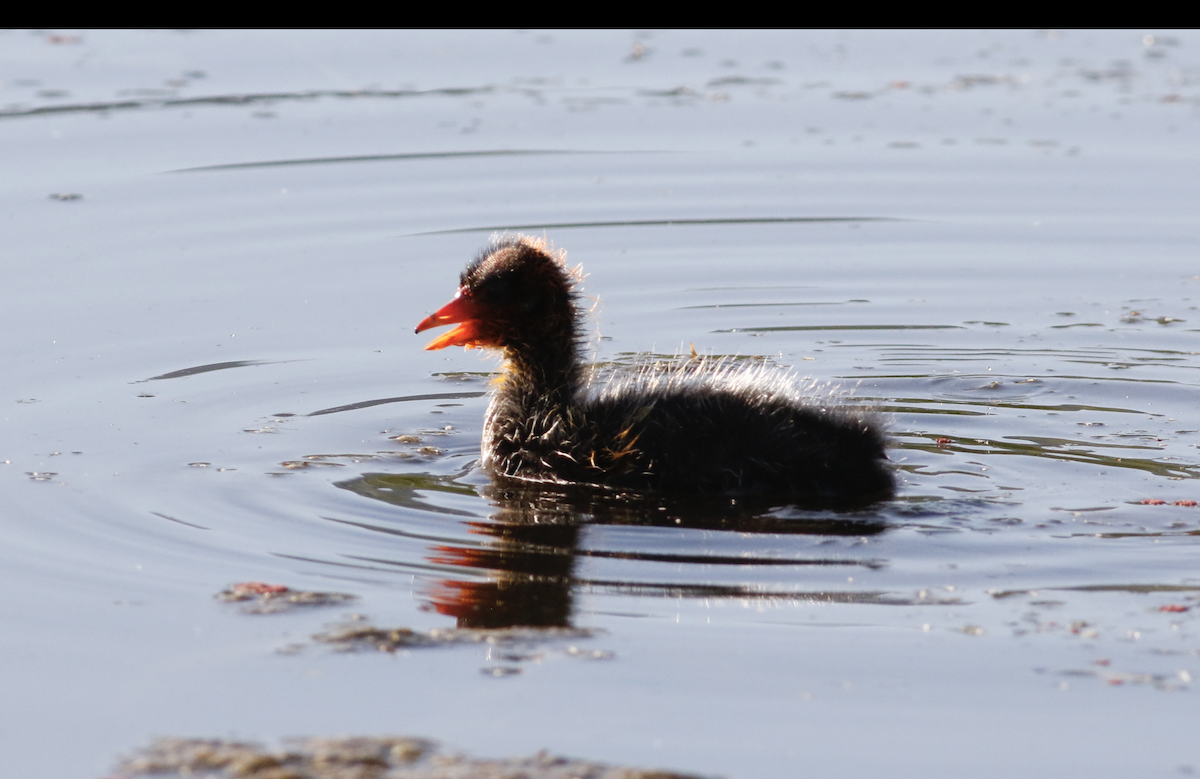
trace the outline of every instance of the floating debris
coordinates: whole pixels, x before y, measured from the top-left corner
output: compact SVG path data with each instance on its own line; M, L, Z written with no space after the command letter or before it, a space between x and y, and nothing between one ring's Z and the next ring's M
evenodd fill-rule
M435 741L408 737L295 738L284 741L284 749L269 750L257 743L205 739L159 738L136 756L120 763L119 771L126 776L191 777L243 777L250 779L429 779L593 779L695 779L699 777L663 770L646 770L609 765L559 756L542 751L532 756L491 760L440 752Z
M271 752L256 743L234 741L173 738L158 738L139 755L122 763L121 770L132 775L215 776L262 777L297 779L333 777L375 777L392 767L415 763L433 748L433 743L422 739L380 737L376 738L315 739L296 740L286 749Z
M284 461L280 463L281 467L287 468L293 470L318 466L326 466L345 467L344 463L331 462L315 459L309 459L307 460L294 460Z
M272 614L288 612L299 608L337 605L358 599L353 594L295 590L283 585L269 584L261 582L244 582L233 585L217 594L215 599L229 603L238 602L246 604L241 609L244 614Z
M1109 686L1122 686L1128 684L1147 685L1161 691L1172 692L1178 692L1188 690L1192 678L1187 671L1181 671L1175 674L1134 673L1131 672L1083 669L1062 671L1060 675L1072 677L1091 677L1099 679ZM1105 667L1109 665L1108 661L1097 661L1096 664Z
M382 628L369 625L351 624L336 626L328 631L312 636L315 641L331 645L335 650L345 652L368 651L395 652L401 649L467 644L512 645L592 638L596 631L579 628L534 628L522 627L495 629L474 629L470 628L434 629L427 632L419 632L406 627ZM586 654L572 646L572 655Z

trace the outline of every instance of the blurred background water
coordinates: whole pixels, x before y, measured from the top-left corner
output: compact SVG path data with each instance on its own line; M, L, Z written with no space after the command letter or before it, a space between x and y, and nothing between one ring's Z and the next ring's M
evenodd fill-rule
M405 732L483 754L555 753L724 776L1011 775L1175 776L1200 770L1194 733L1200 599L1197 381L1200 75L1195 32L313 31L29 32L0 33L0 189L5 241L3 418L0 744L15 776L99 776L155 735L238 738ZM619 366L635 353L727 355L764 360L885 413L902 484L897 500L853 514L638 498L605 501L562 492L499 493L475 466L492 359L473 351L425 352L412 326L452 295L461 266L498 230L545 236L584 268L595 305L595 360ZM352 614L369 625L416 628L539 626L589 631L530 633L515 645L473 644L366 654L333 652L310 638ZM355 604L252 616L212 595L246 579L357 595Z

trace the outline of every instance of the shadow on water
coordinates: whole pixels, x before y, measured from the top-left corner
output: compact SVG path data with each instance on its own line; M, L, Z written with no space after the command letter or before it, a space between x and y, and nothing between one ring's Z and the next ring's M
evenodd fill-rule
M124 100L37 106L32 107L12 106L0 110L0 119L19 118L34 116L91 113L105 114L118 111L146 110L211 106L242 106L262 104L270 105L282 102L308 102L324 98L349 99L389 99L423 97L458 97L489 93L494 90L490 87L445 88L424 90L400 89L364 89L342 90L318 89L281 92L237 93L187 97L179 97L171 93Z
M1130 456L1131 452L1138 450L1161 452L1156 445L1131 443L1112 444L1090 441L1086 442L1052 437L1024 436L1006 436L1000 440L948 435L933 436L923 433L905 433L896 435L894 442L896 449L946 456L957 454L985 456L996 456L1000 455L1066 461L1114 469L1140 471L1156 476L1178 480L1200 478L1200 469L1195 464L1170 461L1164 458ZM928 466L913 467L901 465L902 470L914 471ZM1112 449L1112 455L1095 450Z
M581 557L687 566L779 567L820 566L882 567L878 560L852 558L785 558L756 555L697 554L596 549L582 543L588 526L615 525L644 529L692 530L765 535L868 536L883 533L889 526L872 512L805 511L760 499L701 496L667 496L562 485L491 484L479 490L445 475L372 473L336 485L344 490L405 508L460 516L471 540L423 537L432 543L424 549L425 565L417 566L440 575L425 591L428 608L455 618L460 628L570 627L575 594L580 591L695 598L772 598L780 595L745 585L586 578L576 570ZM485 519L431 504L430 494L472 495L481 493L494 510ZM878 592L803 593L803 599L836 602L890 603L894 600ZM384 533L417 537L395 527L337 519L333 520ZM413 563L375 559L371 563L410 568Z
M810 217L789 216L785 217L645 219L638 220L588 221L553 223L539 223L478 226L422 232L413 235L435 235L479 232L483 233L544 230L551 229L633 227L655 227L697 225L747 225L813 223L850 223L903 221L898 218L866 216L832 216Z

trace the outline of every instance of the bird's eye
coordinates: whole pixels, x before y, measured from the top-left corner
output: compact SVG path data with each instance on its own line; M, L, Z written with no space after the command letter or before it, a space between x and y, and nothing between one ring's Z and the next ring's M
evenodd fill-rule
M479 286L477 293L495 306L508 304L514 293L514 282L508 274L486 279L486 283Z

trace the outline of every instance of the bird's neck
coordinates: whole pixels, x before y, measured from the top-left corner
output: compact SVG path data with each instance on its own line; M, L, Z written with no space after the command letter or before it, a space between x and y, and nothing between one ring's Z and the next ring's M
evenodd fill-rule
M549 343L543 340L522 347L510 345L504 348L505 367L498 381L486 416L482 445L482 463L510 476L543 471L560 456L563 442L573 438L581 417L574 409L578 403L584 370L581 366L578 343L568 327Z
M571 402L581 382L582 369L576 345L571 343L560 345L560 349L535 351L505 350L505 369L498 392L508 396L522 406L545 409L549 407L562 406Z

